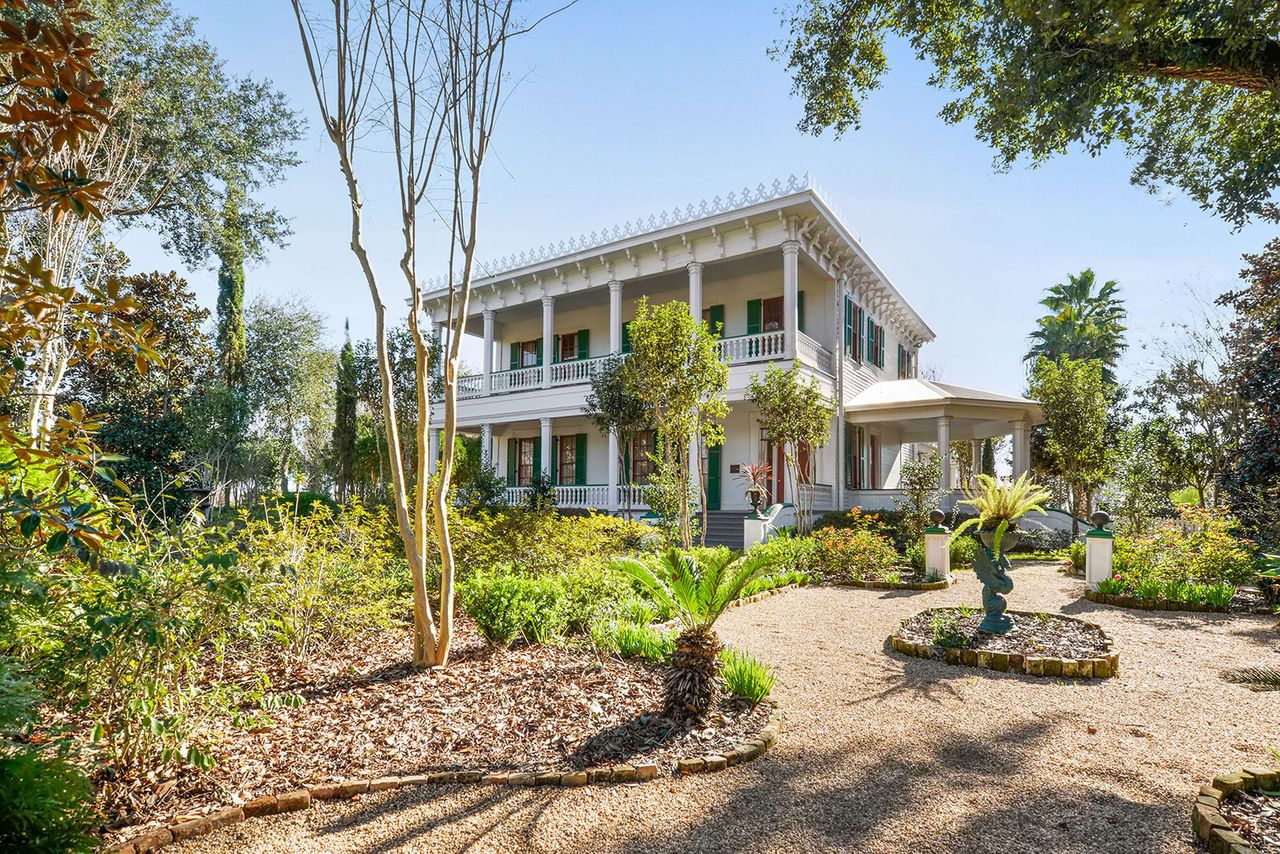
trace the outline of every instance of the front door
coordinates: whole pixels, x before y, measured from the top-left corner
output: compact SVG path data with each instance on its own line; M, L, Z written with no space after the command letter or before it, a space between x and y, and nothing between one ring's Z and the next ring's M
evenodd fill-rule
M708 511L721 510L721 468L722 446L714 446L707 449L706 468L706 498Z

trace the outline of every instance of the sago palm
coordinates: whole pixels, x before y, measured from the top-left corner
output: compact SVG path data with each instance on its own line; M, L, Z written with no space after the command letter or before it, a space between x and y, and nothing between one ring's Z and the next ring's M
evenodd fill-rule
M774 558L733 552L712 558L702 566L690 555L673 548L660 558L656 570L642 562L631 558L617 558L611 566L640 582L654 599L675 612L682 628L664 682L666 713L675 716L699 716L708 710L717 697L720 643L713 629L714 624L732 601L740 596L745 586L773 565Z
M1032 481L1025 472L1015 481L1006 483L986 474L979 474L976 478L976 488L972 491L966 490L966 498L958 503L972 505L978 512L978 517L966 520L954 529L952 540L969 528L977 525L980 531L994 531L992 550L999 557L1003 536L1014 521L1029 512L1044 512L1043 503L1051 498L1049 491Z

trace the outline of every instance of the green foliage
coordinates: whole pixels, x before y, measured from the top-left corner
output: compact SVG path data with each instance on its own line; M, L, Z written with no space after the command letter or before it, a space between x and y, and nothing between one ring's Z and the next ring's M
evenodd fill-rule
M763 543L754 544L746 551L749 556L758 556L768 559L777 570L794 570L807 573L818 569L814 559L817 549L817 541L811 537L797 537L780 533L771 537Z
M1189 486L1184 488L1173 491L1169 493L1168 498L1171 503L1175 505L1184 504L1202 504L1202 493L1195 487Z
M451 519L451 533L461 573L511 565L524 574L536 574L603 564L616 555L651 550L654 544L653 530L645 523L594 513L584 516L563 516L556 512L538 513L522 506L491 513L482 512L474 516L461 516Z
M654 428L659 432L659 471L673 481L672 495L678 512L665 518L675 518L681 546L686 549L693 547L693 499L699 488L693 481L688 449L696 436L709 447L723 443L724 433L720 422L730 411L723 395L728 382L728 367L718 358L714 337L705 323L691 318L688 305L677 301L652 306L643 296L635 304L635 317L629 327L633 350L623 369L623 380L626 393L644 402Z
M961 614L953 609L935 609L930 617L930 640L932 645L944 648L960 648L966 646L969 642L969 637L963 632L960 622Z
M954 95L939 113L946 122L971 124L980 139L994 149L995 167L1004 171L1023 159L1037 165L1078 146L1094 155L1119 142L1135 165L1131 180L1152 190L1171 184L1236 226L1242 225L1269 201L1275 185L1280 149L1267 131L1280 117L1273 93L1280 80L1273 57L1274 4L1258 0L1231 5L1141 3L1130 0L1053 4L988 2L939 6L891 0L817 0L801 5L790 18L790 37L776 45L772 54L786 60L806 109L800 128L816 133L829 126L840 132L860 126L862 100L879 87L890 63L887 44L901 45L931 66L929 83Z
M1251 581L1254 573L1252 545L1232 535L1236 521L1221 511L1184 505L1179 508L1179 522L1166 524L1142 537L1116 536L1113 563L1115 576L1124 579L1129 589L1144 598L1161 598L1170 582L1193 582L1203 585L1239 585ZM1142 594L1135 592L1149 581Z
M1103 364L1100 360L1082 361L1063 356L1056 360L1041 356L1035 363L1030 378L1030 395L1041 403L1045 419L1043 450L1049 474L1061 476L1068 482L1074 498L1073 513L1076 518L1086 515L1088 496L1103 483L1110 472L1110 456L1108 452L1108 416L1112 391L1103 374Z
M980 544L974 537L952 537L949 542L951 567L956 568L972 564Z
M741 592L741 597L747 597L759 593L793 584L804 585L811 583L812 577L808 573L796 570L774 572L758 577L746 585Z
M776 682L776 677L771 668L748 654L735 648L729 647L722 650L719 657L721 668L721 673L726 689L733 696L757 704L767 699Z
M1115 444L1113 473L1104 492L1110 511L1119 524L1117 529L1136 535L1144 533L1151 525L1155 516L1169 506L1164 494L1161 467L1149 432L1139 427L1132 427L1121 431Z
M557 505L557 494L552 478L545 471L538 471L533 474L529 490L527 494L527 506L532 512L543 514L553 510Z
M1073 573L1080 575L1084 573L1086 561L1086 542L1078 540L1073 540L1069 547L1069 558Z
M924 542L921 540L910 544L905 551L905 556L907 563L914 572L921 574L925 573L926 565L926 551Z
M1122 578L1112 577L1101 580L1097 584L1097 592L1107 595L1123 595L1127 589L1127 582Z
M815 551L813 559L825 577L834 577L852 580L884 580L884 576L898 562L898 554L890 540L885 536L868 531L850 528L840 529L824 528L815 531L812 538L815 543Z
M220 380L227 387L234 389L242 387L246 379L247 351L243 305L245 286L244 259L244 242L239 222L237 191L231 191L224 204L223 217L223 236L216 249L219 258L216 341Z
M1050 313L1038 319L1030 337L1034 344L1023 359L1034 362L1044 357L1054 362L1064 358L1077 361L1097 361L1102 363L1102 380L1110 385L1115 383L1114 371L1119 357L1127 347L1124 336L1126 312L1115 281L1109 281L1096 290L1095 273L1086 268L1080 275L1068 275L1068 283L1051 286L1041 303Z
M937 454L924 454L901 464L899 488L904 492L903 497L893 499L902 516L901 535L908 545L919 541L928 525L930 512L936 508L941 498L939 486L942 473L942 463Z
M825 397L816 379L805 375L794 365L784 371L770 362L763 375L751 374L747 397L756 405L759 425L775 445L782 447L791 485L791 494L799 500L795 501L797 526L801 533L807 533L812 526L811 494L799 488L800 484L810 482L811 473L799 471L799 452L802 445L815 449L825 446L830 437L830 426L836 405Z
M618 458L610 462L622 470L627 452L636 433L652 427L652 418L646 400L631 393L625 381L625 358L615 355L607 358L591 373L590 386L582 411L602 435L606 437L615 432L618 439ZM630 511L630 490L624 492L628 505L622 509Z
M333 459L332 473L337 499L342 501L352 494L354 485L357 435L357 381L355 357L347 323L345 341L339 355L336 379L334 421L331 443Z
M607 623L608 629L611 633L612 646L622 657L638 657L657 663L668 662L675 650L675 636L669 632L660 632L645 624L626 621Z
M610 565L635 579L656 602L671 607L687 632L708 632L731 601L740 597L745 586L774 566L772 556L731 552L713 557L701 566L693 556L672 548L662 555L653 567L632 558L617 558Z

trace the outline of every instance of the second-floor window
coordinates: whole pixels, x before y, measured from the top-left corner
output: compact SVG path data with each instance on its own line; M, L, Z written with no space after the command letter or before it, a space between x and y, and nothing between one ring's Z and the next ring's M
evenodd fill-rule
M865 330L866 361L879 368L883 368L885 364L885 345L884 328L876 323L871 316L866 316Z
M782 297L776 297L762 300L761 304L762 324L762 331L768 332L784 329L784 310Z
M559 351L558 358L561 362L577 360L578 356L578 337L577 333L569 333L558 336L559 340Z
M539 341L536 339L519 343L519 367L523 368L530 367L536 367L539 363Z

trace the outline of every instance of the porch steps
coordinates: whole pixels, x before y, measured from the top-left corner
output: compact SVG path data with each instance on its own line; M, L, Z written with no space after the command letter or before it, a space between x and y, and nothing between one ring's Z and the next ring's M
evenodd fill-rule
M706 541L708 546L726 546L732 549L739 550L743 548L744 540L744 532L743 519L746 514L742 511L709 511L706 515L705 523L706 531Z

